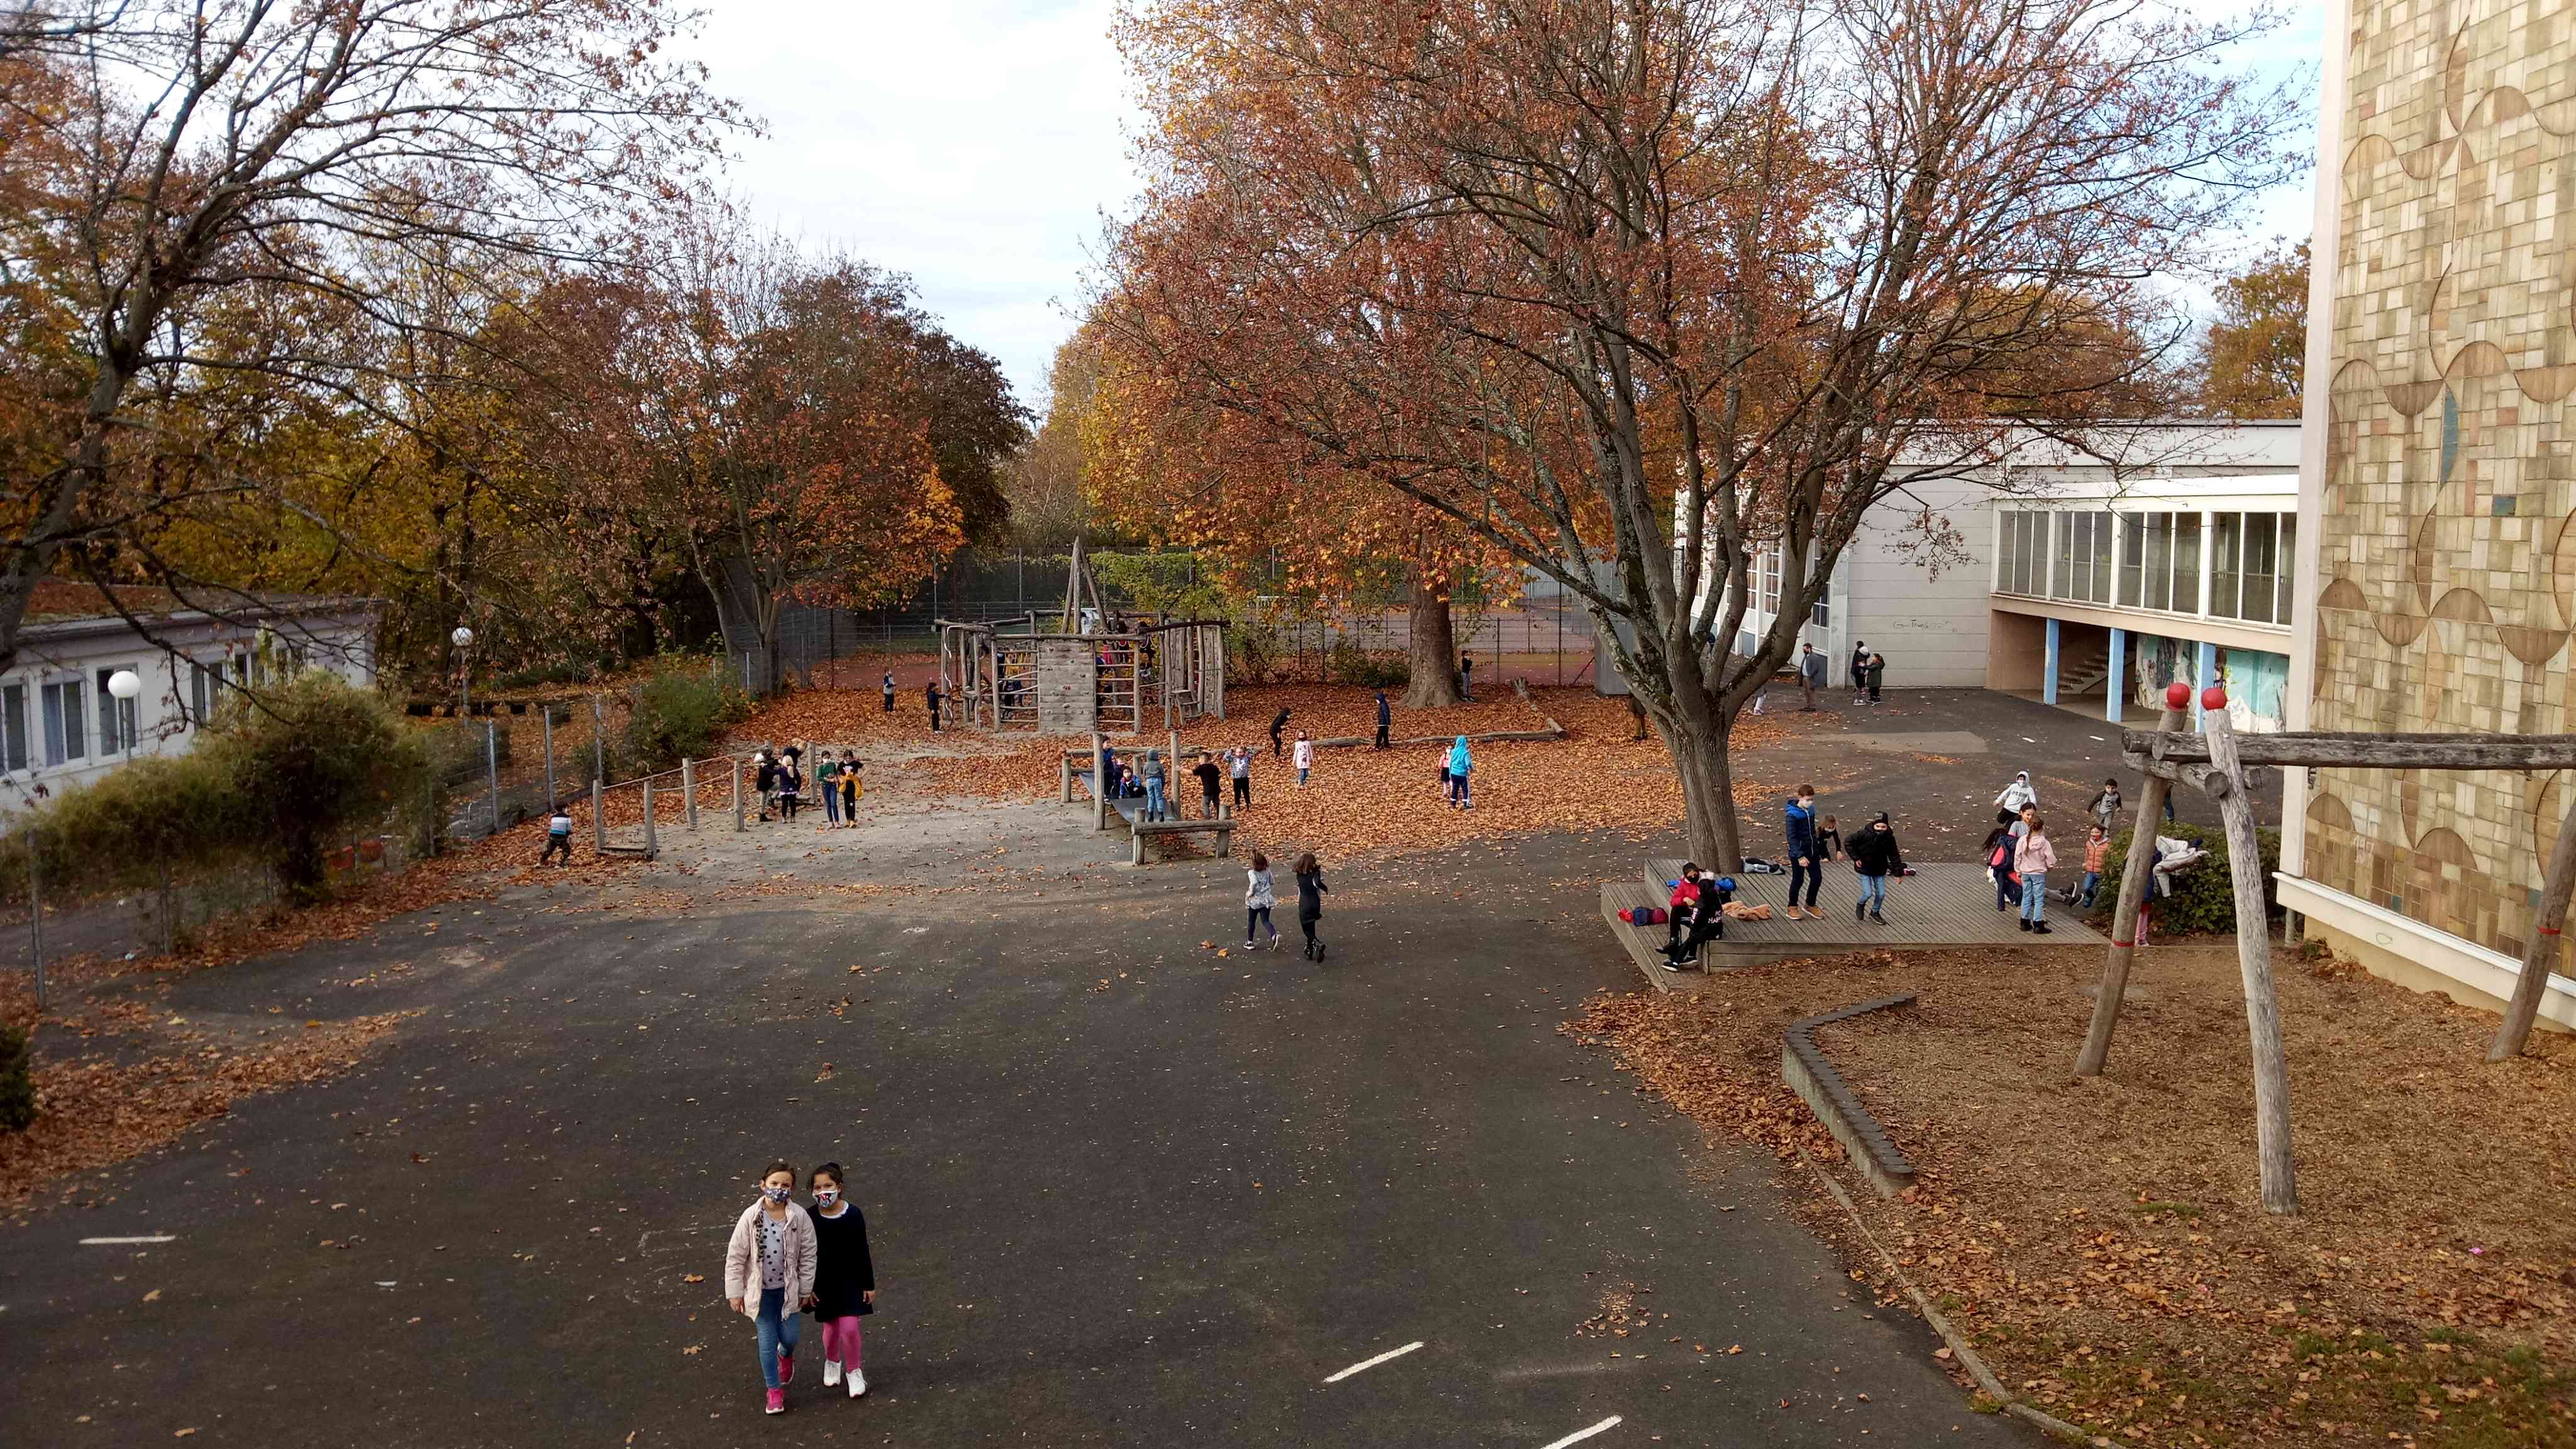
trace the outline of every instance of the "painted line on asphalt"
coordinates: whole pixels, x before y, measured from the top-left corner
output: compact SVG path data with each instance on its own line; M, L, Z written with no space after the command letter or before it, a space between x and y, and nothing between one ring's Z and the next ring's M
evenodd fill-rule
M1615 1415L1551 1443L1544 1449L1561 1449L1597 1435L1622 1422L1621 1417Z
M1329 1384L1337 1382L1424 1347L1423 1341L1415 1341L1347 1367L1325 1378L1322 1382Z
M113 1246L164 1243L175 1240L175 1235L162 1234L158 1235L90 1237L79 1240L79 1244L85 1246Z

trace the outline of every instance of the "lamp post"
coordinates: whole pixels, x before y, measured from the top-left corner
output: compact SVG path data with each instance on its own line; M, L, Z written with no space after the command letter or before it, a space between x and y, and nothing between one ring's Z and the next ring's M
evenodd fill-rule
M451 642L463 657L460 667L460 684L461 714L470 717L470 649L475 637L474 632L468 627L460 624L450 635Z
M126 713L142 691L142 683L137 673L129 669L119 669L112 674L107 685L108 691L116 702L117 717L115 724L126 758L130 762L136 733L135 722L126 718Z

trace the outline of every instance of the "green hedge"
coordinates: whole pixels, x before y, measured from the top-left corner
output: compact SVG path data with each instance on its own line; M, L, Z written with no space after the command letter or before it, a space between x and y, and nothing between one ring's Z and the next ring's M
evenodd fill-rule
M31 1051L27 1033L7 1022L0 1020L0 1130L17 1131L31 1124L37 1114Z
M2229 852L2222 831L2180 823L2163 825L2160 834L2190 842L2207 853L2205 858L2175 875L2173 895L2159 900L2150 895L2152 927L2159 935L2201 933L2232 933L2237 927ZM2105 864L2100 896L2091 918L2096 925L2107 926L2112 915L2133 831L2116 834ZM2267 917L2279 914L2275 876L2279 863L2280 835L2277 830L2257 830Z

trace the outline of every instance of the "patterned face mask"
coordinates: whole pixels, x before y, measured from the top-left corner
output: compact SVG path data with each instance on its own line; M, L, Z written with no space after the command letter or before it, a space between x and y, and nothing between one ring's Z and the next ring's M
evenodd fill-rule
M816 1189L813 1194L816 1204L822 1207L829 1207L839 1199L840 1193L838 1189Z
M764 1186L763 1190L764 1194L770 1201L780 1203L786 1202L791 1195L791 1189L784 1187Z

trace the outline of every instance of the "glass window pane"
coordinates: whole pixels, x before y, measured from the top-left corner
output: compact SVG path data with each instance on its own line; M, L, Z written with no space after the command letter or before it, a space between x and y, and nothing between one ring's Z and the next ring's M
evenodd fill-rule
M2044 546L2044 517L2033 511L2023 511L2019 520L2020 546L2020 564L2015 590L2025 595L2039 592L2033 585L2045 577Z
M2213 515L2210 613L2214 616L2231 618L2239 616L2238 596L2241 577L2241 513L2227 512Z
M2112 512L2102 511L2094 513L2093 566L2092 588L2088 596L2095 604L2108 604L2112 589L2114 528Z
M2011 592L2014 588L2015 570L2018 558L2018 513L2008 510L1997 510L1997 567L1995 575L1995 586L1998 591Z
M29 741L25 687L20 684L10 684L0 688L0 727L5 730L5 753L5 769L12 771L25 770L29 763Z
M2200 613L2200 558L2202 539L2202 515L2195 512L2180 512L2173 515L2172 609L2178 613Z
M64 753L67 759L76 760L87 758L86 717L80 685L76 682L66 682L56 687L61 700L64 723Z
M2170 550L2172 542L2173 514L2160 512L2144 515L2144 607L2161 610L2171 608Z
M2242 617L2254 622L2274 622L2272 608L2275 591L2275 553L2277 513L2248 513L2242 526L2243 574L2240 600Z
M2062 512L2051 513L2055 563L2047 592L2050 597L2064 597L2071 583L2073 560L2073 523L2074 515Z
M2143 527L2144 515L2128 514L2120 519L2119 548L2120 560L2117 597L2119 605L2136 608L2142 602Z

